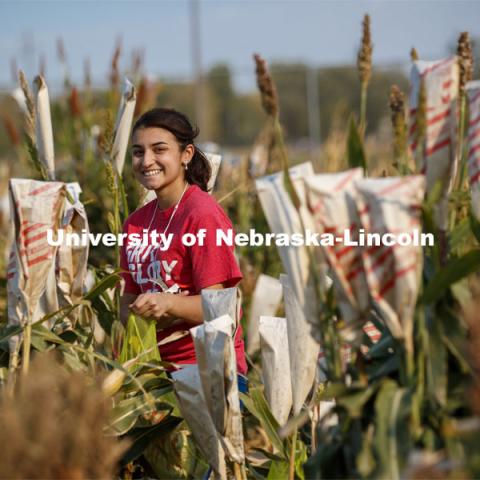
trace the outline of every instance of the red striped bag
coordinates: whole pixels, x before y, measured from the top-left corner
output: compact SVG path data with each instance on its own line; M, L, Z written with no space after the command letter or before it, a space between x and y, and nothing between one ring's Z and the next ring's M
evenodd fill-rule
M471 191L472 210L477 219L480 221L480 82L479 80L467 83L466 87L469 103L469 116L468 141L468 172Z
M457 168L457 138L458 108L457 108L459 73L457 57L453 56L439 61L414 61L411 72L409 123L409 146L418 166L427 177L427 193L431 190L438 181L443 182L441 199L435 209L435 220L438 227L443 230L447 229L448 215L448 196L452 188ZM425 137L420 145L418 139L417 113L419 105L419 96L422 83L425 89L426 111L426 124Z
M363 264L369 291L373 302L392 334L396 338L405 339L407 348L411 348L414 311L419 288L422 265L422 246L410 245L406 246L394 242L391 246L381 244L362 248ZM390 236L387 240L399 241L401 233L415 237L415 231L420 232L421 205L425 190L425 178L420 175L415 176L378 178L358 180L355 184L358 193L357 202L361 223L366 235L372 233L396 235L396 238Z

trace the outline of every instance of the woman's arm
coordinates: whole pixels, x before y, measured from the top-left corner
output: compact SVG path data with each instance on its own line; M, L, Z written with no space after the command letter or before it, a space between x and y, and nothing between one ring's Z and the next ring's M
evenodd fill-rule
M178 294L164 293L146 293L139 296L128 306L133 312L146 318L152 318L156 320L160 328L166 328L174 325L179 318L191 326L195 326L199 324L203 323L203 314L201 302L201 295L194 295L190 296ZM210 289L221 289L225 287L222 283L206 287Z

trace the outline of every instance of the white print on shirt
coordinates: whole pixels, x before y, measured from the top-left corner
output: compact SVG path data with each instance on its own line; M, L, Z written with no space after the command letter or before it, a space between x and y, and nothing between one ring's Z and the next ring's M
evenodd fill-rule
M165 285L167 288L172 287L179 287L176 283L172 285L167 285L167 282L172 280L172 273L174 268L177 264L179 260L173 260L169 262L166 260L157 260L157 252L160 246L146 245L148 246L136 245L127 245L126 252L129 269L133 279L143 290L142 285L149 283L153 280ZM155 286L147 290L147 292L157 292L159 291L155 284Z

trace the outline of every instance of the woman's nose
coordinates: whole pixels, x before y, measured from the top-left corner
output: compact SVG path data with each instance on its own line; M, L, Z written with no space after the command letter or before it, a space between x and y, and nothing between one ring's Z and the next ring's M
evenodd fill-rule
M145 168L150 166L154 164L155 163L154 159L154 155L153 152L148 149L146 149L143 156L142 161L142 167Z

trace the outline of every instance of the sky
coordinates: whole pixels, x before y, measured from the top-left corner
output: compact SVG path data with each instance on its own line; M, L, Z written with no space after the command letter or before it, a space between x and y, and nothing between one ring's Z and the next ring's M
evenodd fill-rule
M416 47L422 59L433 60L445 56L461 31L469 31L472 37L480 37L480 0L464 1L420 1L264 0L199 0L201 64L204 70L219 62L228 63L232 68L235 87L242 92L254 88L253 52L259 52L267 61L302 62L315 66L354 64L361 34L361 23L364 13L370 13L372 23L373 59L375 65L397 64L408 65L410 47ZM63 37L73 82L82 83L84 59L90 59L94 85L105 85L116 38L121 37L124 52L120 62L120 68L130 65L132 49L145 49L145 68L149 75L188 80L193 76L191 21L192 0L108 1L103 0L12 1L0 0L0 90L12 87L11 58L32 78L38 71L41 55L46 59L46 77L50 84L61 84L62 72L56 54L56 38Z

